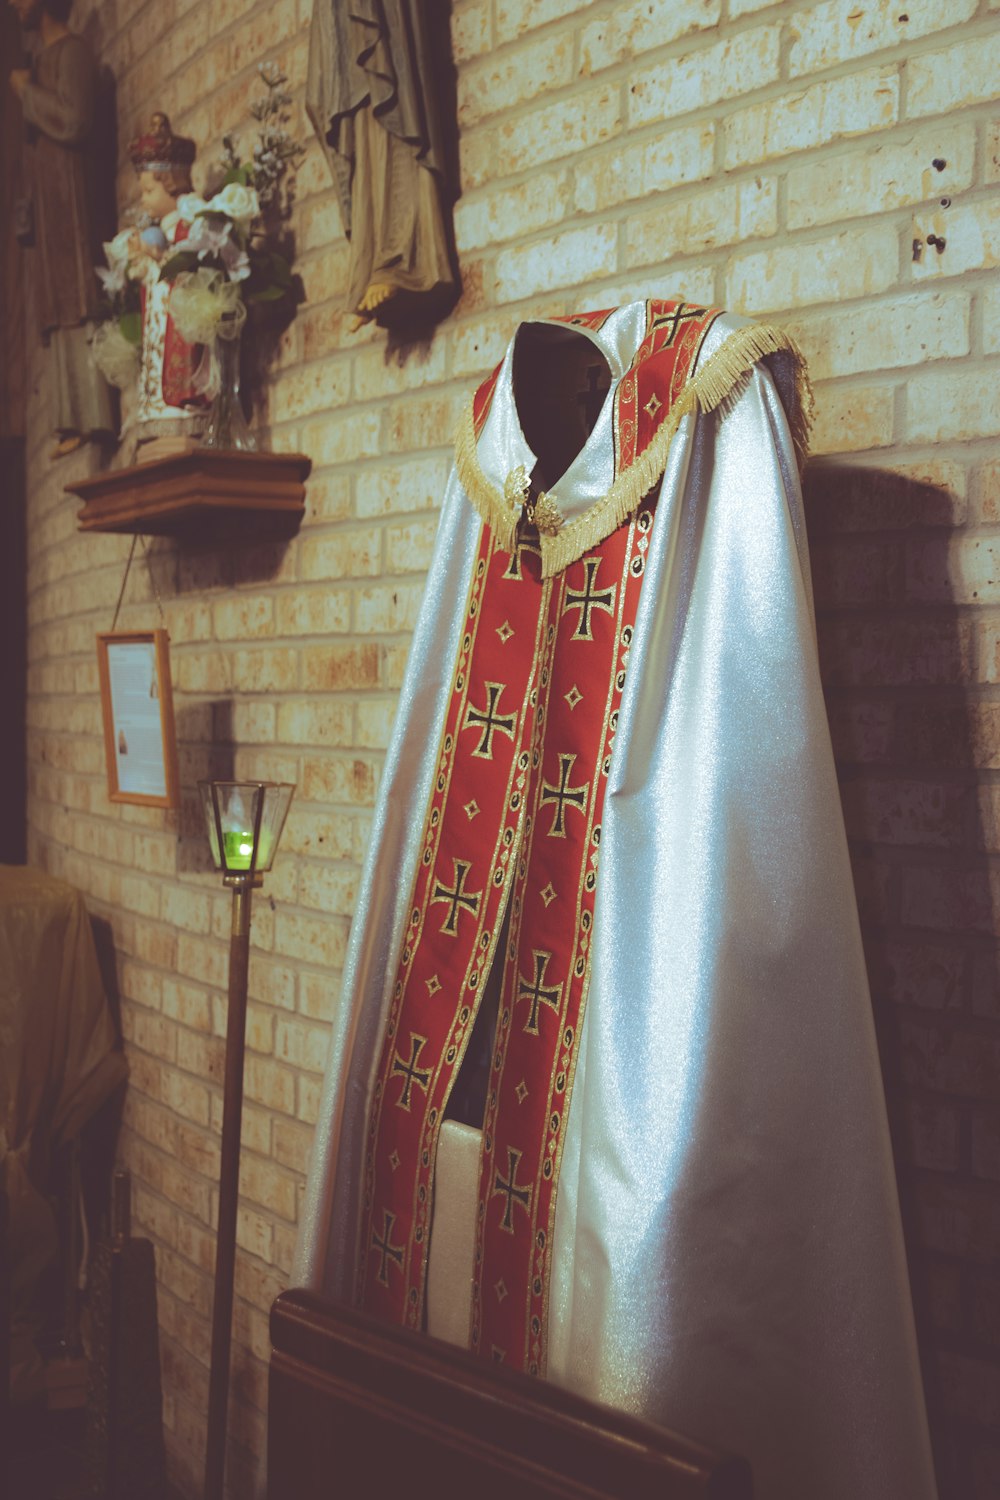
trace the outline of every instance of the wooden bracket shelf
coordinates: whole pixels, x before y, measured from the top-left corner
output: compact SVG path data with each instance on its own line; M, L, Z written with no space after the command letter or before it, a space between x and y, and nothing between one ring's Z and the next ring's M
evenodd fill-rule
M66 487L85 502L77 517L79 531L181 536L197 541L219 538L233 540L237 530L257 538L263 535L290 535L297 529L305 508L305 482L312 465L307 455L209 449L191 445L184 451L117 470L107 470Z

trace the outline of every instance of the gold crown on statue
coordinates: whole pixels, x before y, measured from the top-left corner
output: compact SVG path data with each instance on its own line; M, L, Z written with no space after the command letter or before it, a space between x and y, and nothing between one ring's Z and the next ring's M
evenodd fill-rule
M149 130L130 141L128 149L130 158L136 171L165 171L173 169L190 167L195 158L196 148L194 140L174 135L167 115L157 111L151 117Z

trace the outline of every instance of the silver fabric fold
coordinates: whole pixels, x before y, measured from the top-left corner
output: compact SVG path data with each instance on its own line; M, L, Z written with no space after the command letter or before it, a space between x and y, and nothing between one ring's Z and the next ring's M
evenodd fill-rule
M785 412L769 370L759 365L724 411L681 421L661 487L605 802L589 994L559 1183L550 1320L549 1377L578 1391L749 1458L761 1500L934 1500L935 1490L876 1046L841 811L818 671L801 492ZM444 715L455 641L481 524L452 476L385 772L340 997L295 1270L297 1281L349 1299L353 1285L363 1128ZM497 387L480 461L501 468L505 433L512 466L523 461L508 360ZM638 346L641 303L615 313L602 346L612 368ZM737 323L719 318L700 356L705 360ZM605 466L607 445L596 434L584 451Z

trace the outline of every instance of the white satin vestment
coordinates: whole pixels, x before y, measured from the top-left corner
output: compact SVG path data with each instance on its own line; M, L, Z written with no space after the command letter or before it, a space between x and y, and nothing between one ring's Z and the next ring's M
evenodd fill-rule
M590 985L557 1199L548 1376L578 1392L749 1458L760 1500L934 1500L935 1490L876 1046L838 792L818 671L801 494L786 416L769 368L758 364L722 411L684 417L670 449L653 528L604 808ZM482 523L452 473L382 783L333 1034L295 1273L298 1282L348 1300L354 1281L363 1133L452 676L454 645ZM508 352L477 452L493 482L533 457L518 424ZM606 489L614 462L609 423L600 421L557 493L568 520ZM643 302L619 309L594 337L618 380L642 337ZM703 362L738 324L723 316L710 328Z

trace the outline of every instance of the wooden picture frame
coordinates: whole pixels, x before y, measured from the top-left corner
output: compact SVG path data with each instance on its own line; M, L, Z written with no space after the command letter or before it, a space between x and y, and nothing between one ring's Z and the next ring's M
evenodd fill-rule
M111 632L97 635L98 659L109 801L172 809L178 805L178 768L169 656L169 636L165 629L141 632Z

